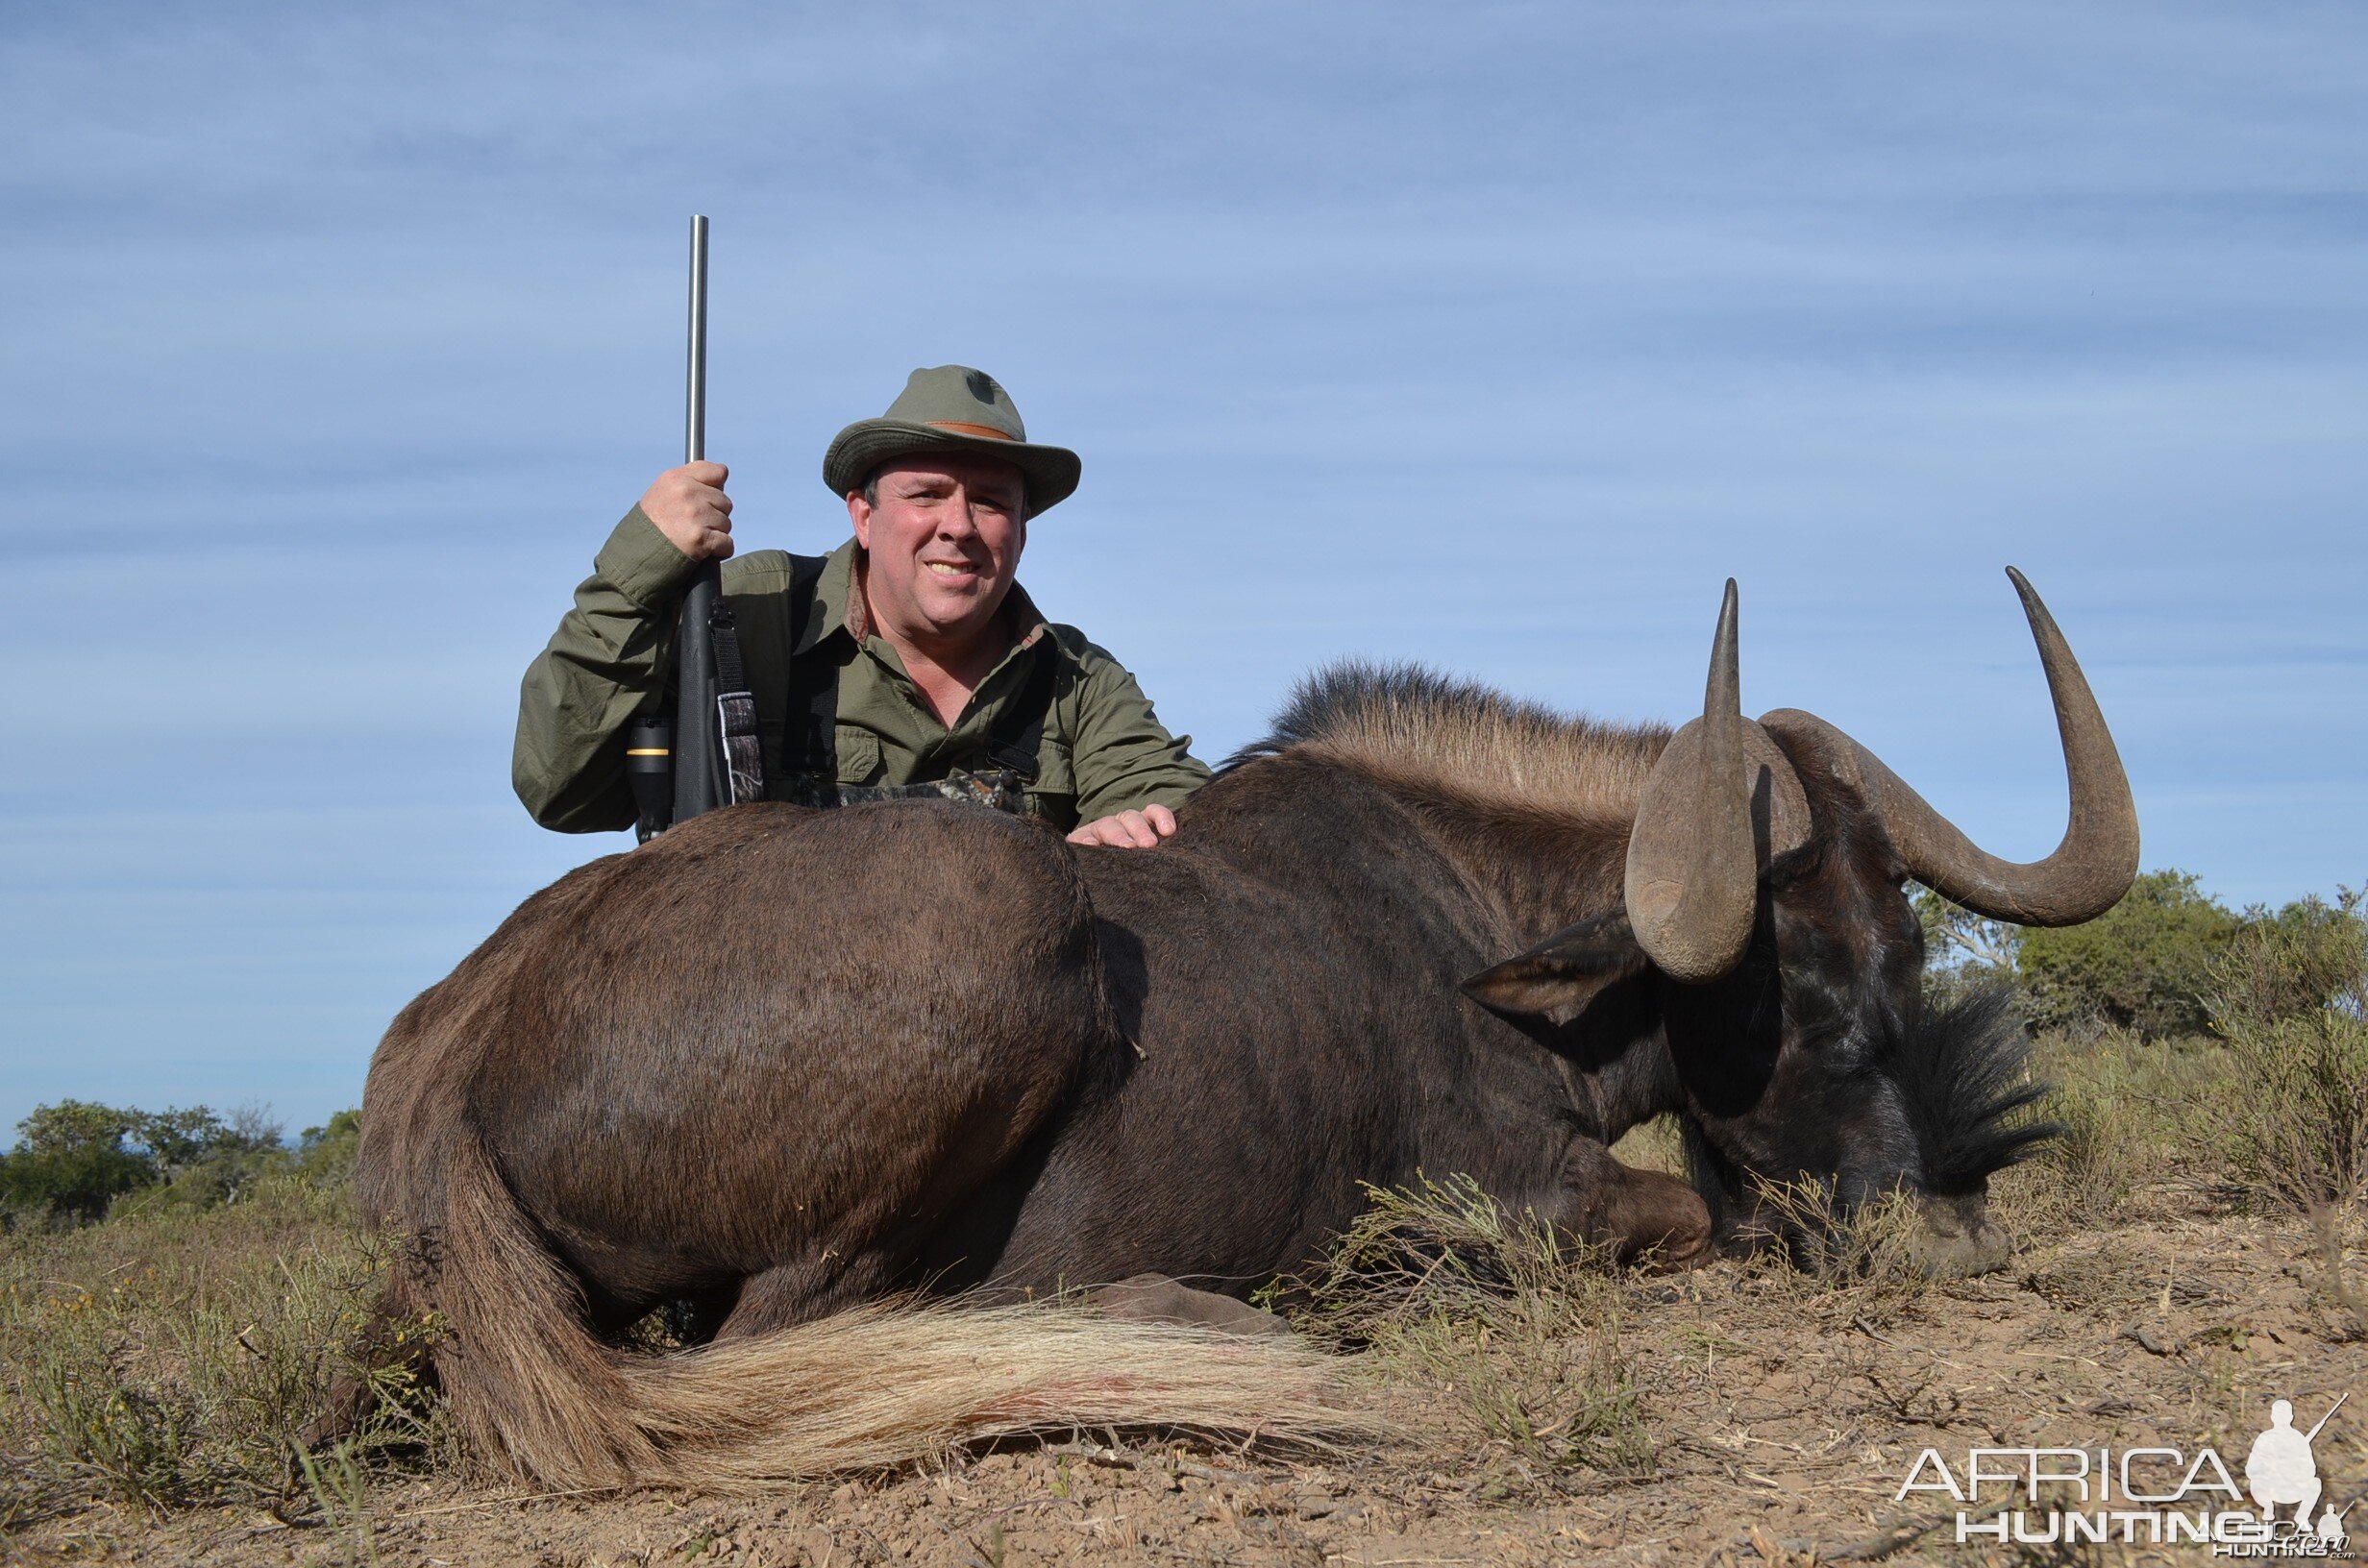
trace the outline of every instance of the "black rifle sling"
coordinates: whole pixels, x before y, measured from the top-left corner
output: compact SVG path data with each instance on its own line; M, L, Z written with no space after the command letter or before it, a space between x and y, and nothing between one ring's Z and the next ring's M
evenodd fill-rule
M816 589L827 557L792 554L789 691L782 749L782 764L788 797L803 805L836 804L835 733L839 663L845 639L818 639L808 648L808 627L820 601Z
M734 617L728 600L720 593L715 598L709 627L716 673L716 706L728 797L727 803L736 804L762 799L764 792L761 747L753 696L745 674Z
M818 643L792 661L786 731L782 750L783 768L793 797L810 804L837 804L838 793L835 740L838 686L844 649ZM986 745L989 765L1010 772L1021 785L1034 782L1040 772L1040 750L1055 693L1059 659L1048 631L1027 651L1031 663L1022 691ZM807 625L819 602L815 590L826 558L792 555L791 648L805 648ZM917 795L930 786L912 786Z

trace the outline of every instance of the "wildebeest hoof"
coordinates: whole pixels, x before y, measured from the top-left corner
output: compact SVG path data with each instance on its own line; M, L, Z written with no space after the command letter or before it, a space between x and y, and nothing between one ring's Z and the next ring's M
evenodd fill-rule
M1566 1213L1565 1219L1595 1245L1606 1248L1617 1262L1665 1271L1699 1266L1711 1257L1714 1226L1707 1206L1689 1183L1667 1173L1627 1166L1591 1142L1574 1148L1566 1174L1580 1199L1576 1213Z
M1624 1206L1625 1233L1618 1245L1621 1261L1658 1269L1673 1270L1698 1267L1712 1256L1713 1222L1705 1203L1688 1183L1661 1172L1634 1171L1632 1189Z
M1954 1198L1928 1197L1918 1206L1923 1223L1910 1242L1910 1255L1921 1273L1935 1280L1970 1277L2003 1270L2010 1257L2011 1247L2005 1231L1987 1218L1986 1198L1981 1195Z
M1144 1273L1093 1291L1090 1298L1106 1316L1134 1321L1199 1327L1243 1336L1288 1336L1292 1332L1284 1318L1233 1298L1187 1286L1169 1277L1155 1273Z

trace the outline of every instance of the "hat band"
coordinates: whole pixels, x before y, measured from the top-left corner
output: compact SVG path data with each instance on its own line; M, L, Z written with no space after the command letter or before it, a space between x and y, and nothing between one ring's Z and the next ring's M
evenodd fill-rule
M952 433L1010 442L1020 439L1004 431L994 428L975 424L956 422L926 421L932 428Z

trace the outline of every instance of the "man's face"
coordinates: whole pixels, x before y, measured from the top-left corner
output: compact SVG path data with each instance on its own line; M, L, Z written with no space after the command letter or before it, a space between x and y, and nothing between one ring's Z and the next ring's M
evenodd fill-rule
M875 477L876 502L857 492L847 499L858 544L869 553L865 589L872 610L887 628L918 643L962 643L991 626L1012 583L1024 542L1024 479L1017 467L992 458L950 453L917 454L886 464Z

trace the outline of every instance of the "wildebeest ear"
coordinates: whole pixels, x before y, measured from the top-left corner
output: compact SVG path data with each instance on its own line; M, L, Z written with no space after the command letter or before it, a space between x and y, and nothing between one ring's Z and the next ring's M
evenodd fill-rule
M1464 981L1461 988L1467 995L1490 1008L1508 1013L1538 1013L1583 1003L1611 983L1642 970L1648 963L1624 913L1612 913L1566 927L1536 946Z

